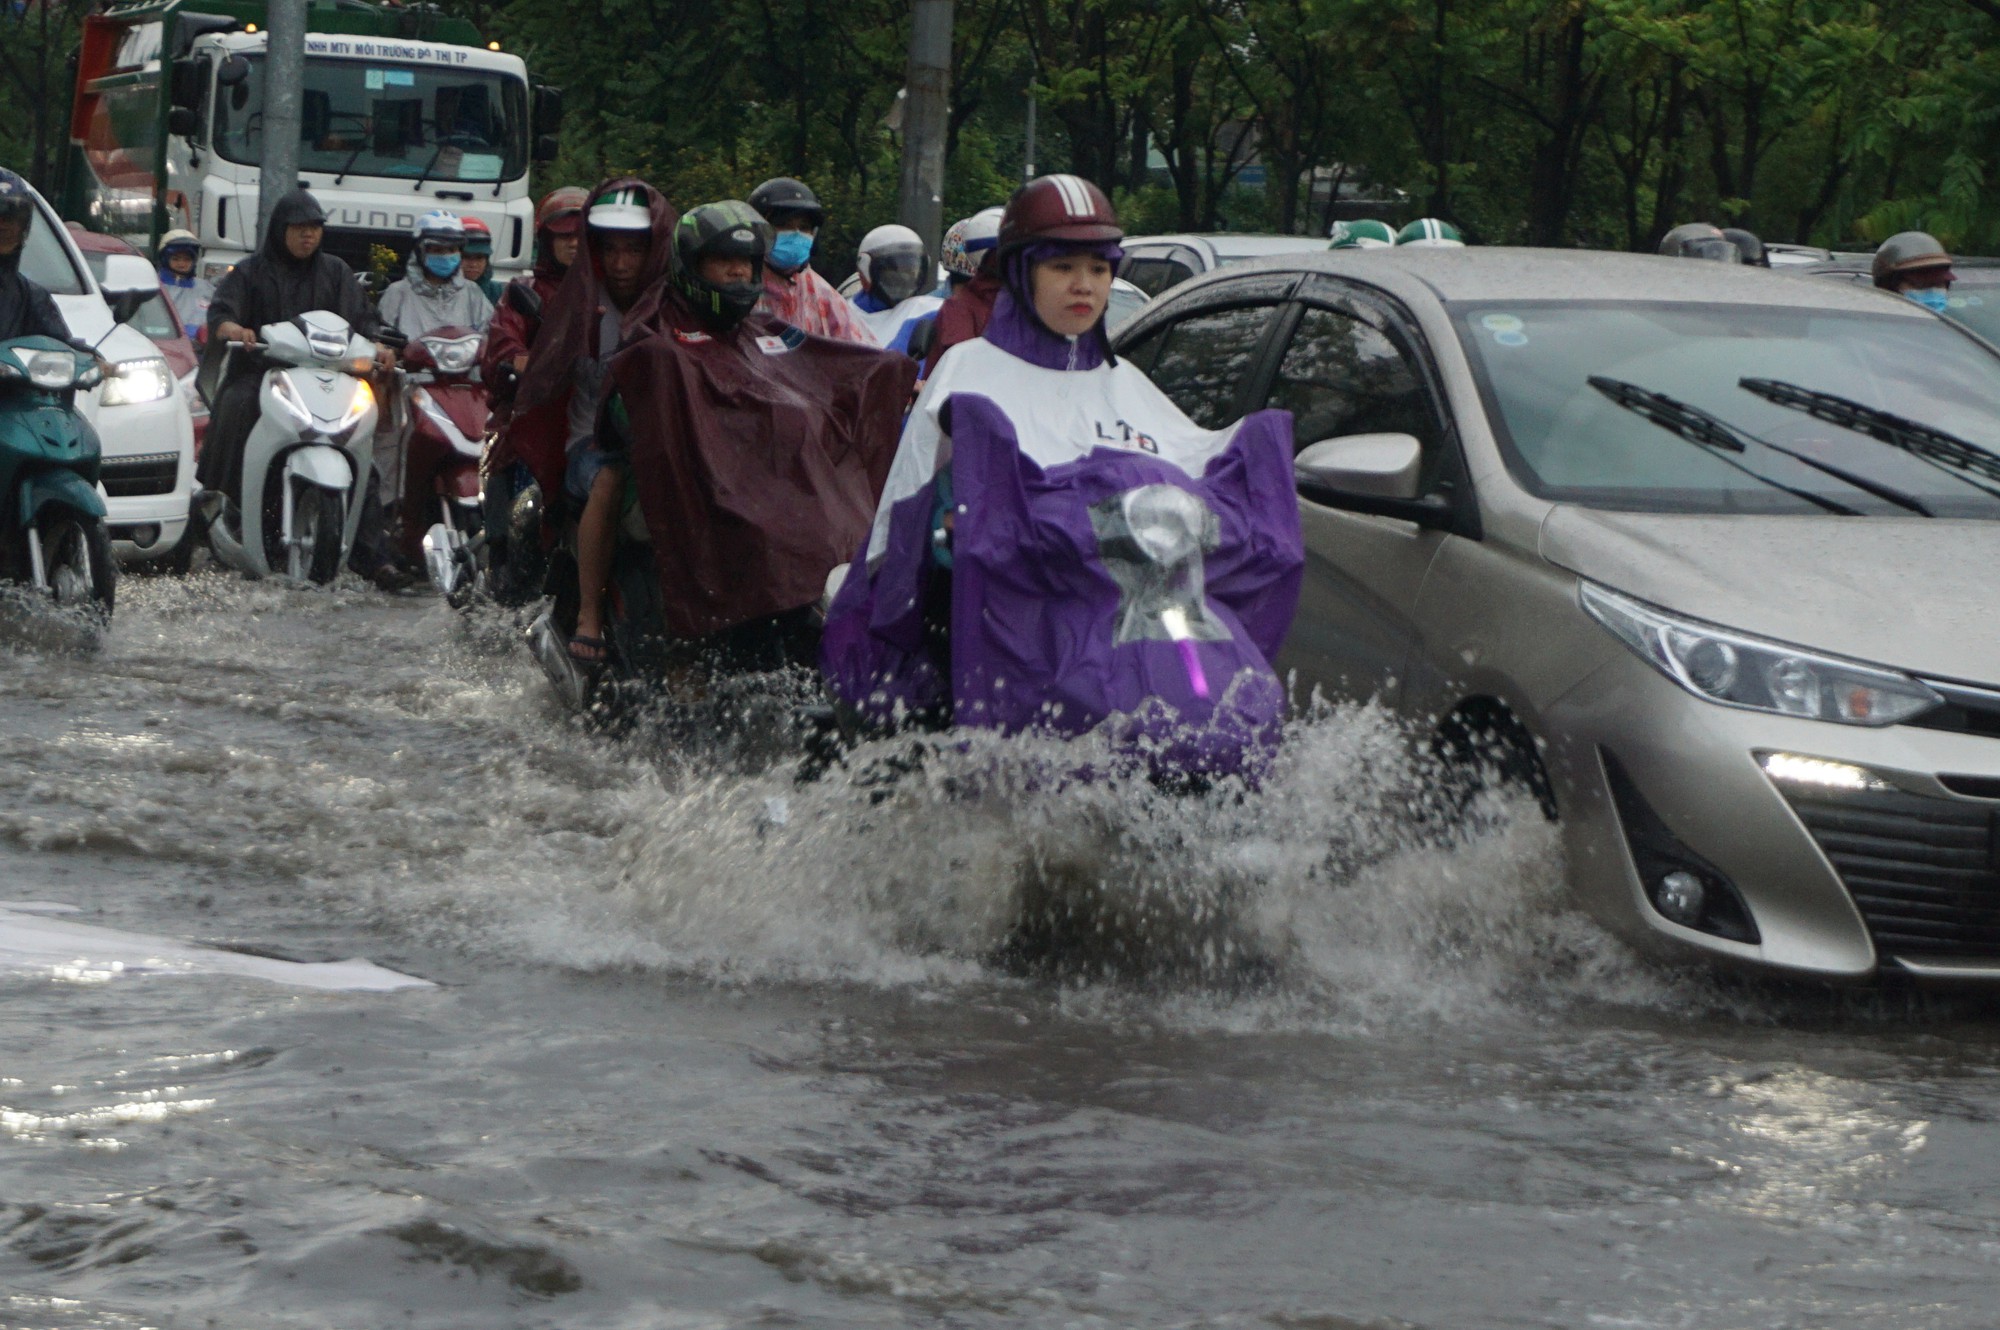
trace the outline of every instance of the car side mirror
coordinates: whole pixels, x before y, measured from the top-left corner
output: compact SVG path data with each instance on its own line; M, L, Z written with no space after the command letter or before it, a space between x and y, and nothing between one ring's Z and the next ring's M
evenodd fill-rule
M555 161L560 154L560 139L553 135L540 135L535 140L532 156L533 161L539 164L543 164Z
M1409 502L1418 499L1423 450L1416 437L1403 433L1372 433L1333 438L1310 445L1299 454L1294 465L1298 479L1337 493Z
M128 323L155 292L128 290L115 292L106 291L105 296L115 323L122 324Z
M1339 437L1309 445L1295 459L1295 485L1300 498L1325 507L1412 522L1420 526L1454 531L1477 539L1477 520L1464 518L1448 498L1436 493L1420 496L1422 447L1416 437L1401 433L1374 433Z
M148 300L159 294L159 278L152 266L136 254L106 254L100 289L117 322L128 322Z
M243 83L248 78L251 68L248 60L240 56L231 55L220 64L217 73L217 82L219 86L232 88Z

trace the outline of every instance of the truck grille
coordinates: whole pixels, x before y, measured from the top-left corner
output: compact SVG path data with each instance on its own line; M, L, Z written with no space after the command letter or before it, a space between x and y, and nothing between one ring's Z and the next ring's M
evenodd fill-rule
M1992 806L1889 790L1828 795L1786 791L1792 806L1839 874L1866 921L1881 956L1932 962L2000 959L2000 871L1996 871L1995 810Z
M177 452L161 453L103 459L100 466L100 480L108 497L128 497L165 494L174 491L181 455Z

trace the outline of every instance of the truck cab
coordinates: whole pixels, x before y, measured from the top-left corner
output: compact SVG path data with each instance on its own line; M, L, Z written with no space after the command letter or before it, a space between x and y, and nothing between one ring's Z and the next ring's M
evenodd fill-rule
M401 264L416 217L439 207L486 222L494 237L493 266L504 276L531 266L533 237L530 162L552 156L560 102L553 89L531 87L523 60L484 41L470 24L434 11L314 1L309 5L298 178L330 214L324 247L361 273ZM213 280L256 249L267 33L262 0L198 0L199 11L165 1L114 6L87 19L79 66L64 210L94 230L113 231L148 249L167 228L192 230L203 246L202 272Z

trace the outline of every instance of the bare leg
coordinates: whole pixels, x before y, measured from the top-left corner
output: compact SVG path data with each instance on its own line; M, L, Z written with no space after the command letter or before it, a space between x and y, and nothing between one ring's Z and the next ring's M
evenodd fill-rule
M579 609L576 636L580 638L603 638L602 604L608 581L624 483L623 471L615 467L605 467L594 478L588 500L579 522L578 542ZM602 659L601 649L577 653L588 659Z

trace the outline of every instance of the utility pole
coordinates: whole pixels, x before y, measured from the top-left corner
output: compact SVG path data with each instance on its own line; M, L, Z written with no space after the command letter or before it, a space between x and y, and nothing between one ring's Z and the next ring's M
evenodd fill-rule
M941 235L953 24L953 0L912 0L912 25L906 76L906 99L902 116L903 151L898 212L900 222L916 231L931 254L937 253Z
M1036 176L1035 160L1037 152L1037 121L1038 101L1031 89L1027 96L1025 112L1024 155L1022 178L1024 184Z
M262 150L257 234L260 244L276 202L298 185L307 0L267 0L267 39L262 115Z

